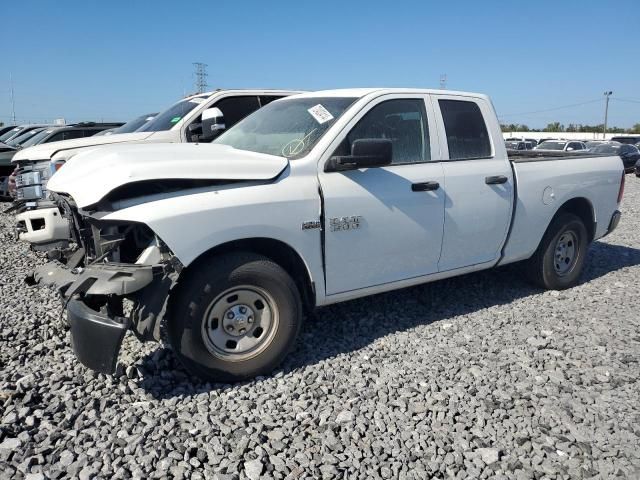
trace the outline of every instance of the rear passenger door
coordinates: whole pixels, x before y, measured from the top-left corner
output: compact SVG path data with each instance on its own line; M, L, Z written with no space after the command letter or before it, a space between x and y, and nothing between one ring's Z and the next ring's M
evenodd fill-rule
M440 134L445 182L445 192L443 245L438 267L440 272L494 261L498 259L510 225L513 194L513 177L510 164L506 156L498 157L489 132L500 127L496 125L487 126L485 119L494 119L495 115L488 102L470 97L436 95L432 97Z

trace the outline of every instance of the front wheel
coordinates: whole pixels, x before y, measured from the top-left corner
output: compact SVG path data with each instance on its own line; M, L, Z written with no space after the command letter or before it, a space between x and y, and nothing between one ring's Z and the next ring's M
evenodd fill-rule
M532 282L546 289L561 290L575 286L578 282L581 275L589 244L587 230L582 220L576 215L569 213L561 213L554 218L546 231L538 248L534 254L526 263L527 273Z
M299 293L295 283L284 269L266 257L250 253L233 253L204 260L194 271L186 272L186 277L170 306L168 324L169 341L181 362L190 372L207 380L233 382L269 373L281 362L295 342L302 323L302 307Z

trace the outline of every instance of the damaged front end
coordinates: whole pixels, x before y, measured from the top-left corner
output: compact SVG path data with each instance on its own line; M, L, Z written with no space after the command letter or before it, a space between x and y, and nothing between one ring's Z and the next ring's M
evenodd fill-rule
M78 211L71 199L59 196L55 200L66 218L70 220L73 243L71 248L58 251L55 260L40 267L27 279L28 283L55 287L64 299L68 322L70 327L72 348L79 361L86 366L101 373L114 373L120 348L125 334L130 328L142 340L160 340L160 331L167 304L169 293L177 281L182 265L165 244L145 224L130 222L101 221L103 213ZM125 300L130 300L133 306L125 304Z

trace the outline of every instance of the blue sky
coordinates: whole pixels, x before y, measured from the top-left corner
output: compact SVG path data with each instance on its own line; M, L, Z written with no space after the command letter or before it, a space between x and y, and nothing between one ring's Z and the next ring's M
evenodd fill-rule
M627 127L640 122L640 25L637 0L617 1L537 1L533 2L461 1L284 1L264 2L222 1L23 1L3 2L1 9L0 121L8 122L11 114L9 75L13 75L17 120L122 120L163 108L194 88L192 61L208 63L209 87L266 87L316 89L363 86L438 87L440 74L447 73L447 88L489 93L503 122L543 126L552 121L567 123L602 123L604 108L603 91L613 90L609 124ZM584 102L592 103L547 112L529 113Z

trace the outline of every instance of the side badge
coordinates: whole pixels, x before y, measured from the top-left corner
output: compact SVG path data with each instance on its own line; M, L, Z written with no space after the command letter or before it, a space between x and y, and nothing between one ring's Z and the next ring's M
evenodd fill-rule
M338 217L329 219L330 229L332 232L341 231L346 231L358 229L360 228L363 217L361 216L347 216L345 217Z
M321 228L321 222L319 221L310 221L306 222L302 222L302 230L319 229Z

